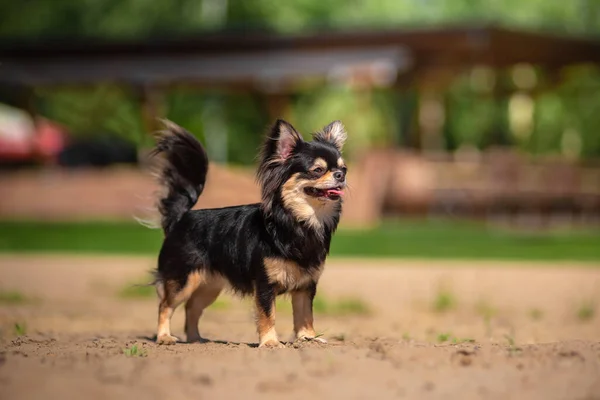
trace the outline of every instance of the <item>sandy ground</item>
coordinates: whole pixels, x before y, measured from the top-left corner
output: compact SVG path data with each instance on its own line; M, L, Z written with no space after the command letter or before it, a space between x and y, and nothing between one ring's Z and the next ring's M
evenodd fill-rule
M288 343L284 349L257 349L252 311L247 301L225 297L226 303L207 310L200 323L200 332L212 342L159 347L152 342L156 319L155 298L123 299L117 293L130 283L141 282L154 262L152 258L2 255L0 259L0 290L22 292L30 300L24 304L0 303L0 399L109 398L184 399L258 398L265 399L327 398L360 399L417 398L421 399L464 398L600 399L600 316L578 317L583 307L591 311L600 304L600 268L574 264L483 263L410 261L337 260L329 262L320 287L320 295L329 305L350 297L370 310L368 315L344 315L316 315L316 327L330 343ZM291 314L283 303L278 314L278 329L281 340L291 337ZM179 309L173 320L174 333L182 338L183 310ZM128 356L123 351L136 345L143 356ZM453 305L444 311L435 311L435 302ZM19 335L15 323L25 328L25 335Z

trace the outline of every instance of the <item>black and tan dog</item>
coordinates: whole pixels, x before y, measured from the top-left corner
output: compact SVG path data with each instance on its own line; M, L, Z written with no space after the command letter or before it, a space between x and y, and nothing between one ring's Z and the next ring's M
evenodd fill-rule
M260 203L216 209L191 210L203 190L208 168L208 160L204 148L190 133L170 122L165 122L167 128L160 134L154 153L163 155L166 162L159 174L167 193L160 200L159 206L165 238L159 256L155 282L159 298L157 344L174 344L177 340L170 332L170 320L175 308L184 301L186 311L185 330L188 342L201 340L198 323L204 309L215 301L222 289L229 288L240 295L254 295L260 347L282 347L275 330L275 299L279 294L289 293L292 300L295 336L299 339L315 339L312 307L318 283L342 209L342 197L346 182L346 165L340 153L347 136L342 122L335 121L313 135L313 140L307 143L288 122L279 119L271 129L263 148L257 175L261 187L262 199Z

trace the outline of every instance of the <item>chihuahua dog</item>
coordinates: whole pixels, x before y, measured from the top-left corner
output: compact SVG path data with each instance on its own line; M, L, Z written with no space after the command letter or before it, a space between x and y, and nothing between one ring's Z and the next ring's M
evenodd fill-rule
M185 331L188 342L202 341L197 325L204 309L214 302L224 287L244 296L253 296L260 347L282 347L275 329L275 297L282 294L291 294L295 337L299 340L317 340L313 326L313 302L332 238L340 219L347 169L341 154L347 135L342 122L335 121L313 135L313 141L304 141L291 124L278 119L270 130L261 152L257 174L261 190L261 203L214 209L192 210L203 190L208 170L208 158L203 146L188 132L170 121L165 121L165 129L159 135L154 154L163 156L165 162L158 174L166 193L159 201L158 207L165 236L159 256L155 283L159 298L157 344L175 344L178 339L170 334L170 320L175 308L185 302Z

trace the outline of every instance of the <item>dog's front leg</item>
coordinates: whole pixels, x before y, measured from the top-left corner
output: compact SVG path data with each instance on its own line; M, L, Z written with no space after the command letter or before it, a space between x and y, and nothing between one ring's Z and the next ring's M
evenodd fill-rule
M316 283L313 283L305 289L292 292L292 301L294 325L294 331L297 339L302 340L315 340L326 344L326 339L316 337L316 334L313 325L313 301L316 294Z
M276 295L274 285L267 283L257 283L255 290L255 300L257 315L257 328L259 336L259 347L269 347L274 348L285 347L279 342L275 327L275 303Z

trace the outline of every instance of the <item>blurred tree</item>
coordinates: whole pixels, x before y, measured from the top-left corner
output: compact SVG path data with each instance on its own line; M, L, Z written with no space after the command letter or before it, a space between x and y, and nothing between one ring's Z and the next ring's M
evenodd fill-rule
M596 0L400 0L253 0L27 0L23 2L0 1L0 40L23 40L58 37L83 40L89 38L127 39L199 34L208 31L223 30L266 29L286 33L322 28L379 28L397 26L420 26L463 22L499 24L505 26L600 36L600 1ZM600 157L600 136L597 132L600 114L600 72L592 68L574 71L562 87L545 93L536 98L532 133L517 140L518 145L533 153L576 151L583 157ZM302 118L295 121L305 133L317 129L334 118L343 119L353 136L350 153L365 146L387 143L401 124L393 93L385 90L370 92L355 91L344 87L329 87L297 95L293 108ZM119 133L141 144L146 138L140 116L140 106L127 91L105 84L88 91L62 90L39 90L43 113L71 127L78 134L101 130ZM506 123L507 98L499 103L471 86L469 75L458 77L448 95L448 125L444 132L448 148L458 147L462 144L485 147L490 134ZM227 140L227 159L233 162L251 163L262 132L269 121L260 101L250 95L225 97L223 105L228 132L236 138ZM205 141L206 135L202 114L208 103L206 95L190 90L176 90L165 97L167 115L185 126Z
M140 104L133 100L133 96L124 89L113 85L103 85L88 89L37 89L36 96L39 100L39 109L42 114L61 123L70 128L74 135L85 135L103 133L116 133L136 144L147 143L148 136L142 124Z
M238 0L26 0L26 4L8 1L0 2L0 38L27 38L47 36L128 38L192 33L207 30L220 29L263 28L286 32L293 32L317 28L379 27L405 25L442 24L461 22L496 23L508 26L545 29L578 33L600 34L600 3L596 0L575 0L568 2L561 0L446 0L331 0L326 2L319 0L256 0L252 1Z
M342 120L352 138L345 147L346 157L351 158L370 146L375 146L391 143L391 132L395 130L393 113L395 112L389 93L373 92L366 90L355 90L346 86L327 86L320 89L301 94L298 98L294 108L296 114L302 117L294 121L297 128L306 136L324 127L335 119Z

